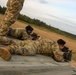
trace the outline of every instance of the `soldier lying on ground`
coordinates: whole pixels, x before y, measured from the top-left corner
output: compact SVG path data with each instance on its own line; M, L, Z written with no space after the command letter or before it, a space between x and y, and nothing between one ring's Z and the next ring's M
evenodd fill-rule
M9 28L9 31L7 35L14 38L23 40L30 39L31 38L32 30L33 32L33 27L32 27L29 25L24 28L26 29L21 28L23 29L15 28Z
M72 54L72 50L69 50L69 48L65 46L66 42L64 40L60 39L58 39L57 42L59 46L59 48L63 53L63 57L65 60L66 61L71 61Z
M11 58L11 54L14 54L26 56L31 56L29 55L33 56L31 55L41 54L45 54L43 55L48 54L54 54L54 59L57 61L63 61L64 60L62 54L62 52L60 51L58 46L57 43L49 39L40 37L36 40L22 40L24 41L21 40L13 39L3 36L2 35L0 39L2 39L4 43L7 43L5 44L9 43L10 44L5 47L0 47L0 54L1 58L3 58L5 60L10 60ZM3 44L2 41L1 43Z

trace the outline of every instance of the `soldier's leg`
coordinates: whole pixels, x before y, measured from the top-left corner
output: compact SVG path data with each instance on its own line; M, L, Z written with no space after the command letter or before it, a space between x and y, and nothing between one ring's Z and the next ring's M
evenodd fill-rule
M24 47L22 46L15 45L11 45L5 48L12 54L14 54L26 56L32 56L36 54L36 48L32 47L34 46L25 45Z
M11 59L11 53L7 50L5 49L7 48L4 48L0 47L0 57L5 60L7 61Z
M7 34L9 30L9 26L11 26L16 20L23 6L24 0L8 0L7 5L7 9L5 13L4 17L0 25L0 34L1 36L6 35L7 35Z
M36 47L32 45L28 45L28 43L26 46L26 43L23 47L22 44L22 42L18 43L16 43L8 46L4 48L0 48L1 54L2 55L0 55L2 59L7 60L10 60L11 55L10 54L10 53L13 54L21 55L26 56L32 56L36 54L37 47ZM4 55L7 54L7 56ZM27 40L27 42L28 42L28 41ZM23 43L24 43L24 42L23 41ZM7 58L8 59L6 59L6 58Z
M9 49L7 51L6 46L12 44L13 44L13 43L12 39L4 36L0 36L0 57L5 60L7 61L11 59L11 53L8 51ZM3 45L3 46L2 47L2 45Z
M0 45L9 45L13 43L13 39L10 38L5 36L0 36Z

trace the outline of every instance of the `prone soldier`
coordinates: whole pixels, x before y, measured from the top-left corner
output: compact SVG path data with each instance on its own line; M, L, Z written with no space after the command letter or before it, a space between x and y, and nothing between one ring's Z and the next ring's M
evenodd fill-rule
M48 54L53 54L54 55L54 59L57 61L63 61L63 59L62 52L60 51L58 46L57 43L49 39L45 38L39 37L35 40L25 40L21 41L23 40L16 40L18 39L14 40L16 39L11 40L13 39L6 37L2 37L4 38L0 38L1 39L3 39L2 43L3 41L5 45L6 42L6 45L9 41L10 44L3 48L4 47L0 47L0 54L1 58L3 58L5 60L10 60L11 58L11 54L14 54L26 56L32 55L30 56L34 55L39 54L45 54L43 55Z
M23 29L19 28L9 28L9 31L7 35L13 38L20 39L20 40L24 40L31 39L32 31L33 31L33 27L32 27L29 25L24 28L26 29L21 28Z
M8 0L7 5L7 9L4 16L3 20L1 21L0 28L0 36L10 36L17 39L21 39L24 40L32 38L30 36L31 32L32 34L33 28L29 25L24 29L19 29L11 28L10 26L15 22L17 18L20 13L21 10L23 6L24 0Z
M0 37L3 36L10 36L10 37L22 40L31 39L32 37L31 38L31 34L33 30L33 29L30 25L26 26L26 28L25 29L13 28L10 27L16 20L23 6L24 0L8 0L7 5L7 9L4 16L3 20L1 21L0 28Z

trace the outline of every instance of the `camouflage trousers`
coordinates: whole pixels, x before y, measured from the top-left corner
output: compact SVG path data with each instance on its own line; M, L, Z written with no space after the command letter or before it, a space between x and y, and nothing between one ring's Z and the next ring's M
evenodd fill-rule
M43 54L50 54L54 53L54 55L55 59L59 61L63 60L63 58L61 54L61 50L60 52L58 45L53 41L49 39L43 38L41 37L37 40L36 41L28 40L20 41L22 40L13 39L6 37L4 37L0 36L0 41L1 39L0 43L8 46L6 48L8 51L8 48L12 55L13 54L17 54L27 56L25 55L30 55Z
M23 6L24 0L8 0L7 5L7 9L4 16L3 20L1 21L0 28L0 34L1 36L6 35L7 35L8 31L9 31L9 27L15 22L18 17L19 14Z

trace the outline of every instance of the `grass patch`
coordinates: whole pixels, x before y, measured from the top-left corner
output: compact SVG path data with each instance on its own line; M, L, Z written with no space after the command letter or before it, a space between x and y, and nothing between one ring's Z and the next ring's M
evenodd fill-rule
M74 35L70 33L60 30L56 28L51 27L50 29L50 27L40 26L33 24L25 22L21 20L17 20L23 23L27 23L25 24L30 25L32 26L40 29L48 32L53 32L64 36L70 38L74 40L76 40L76 35Z

